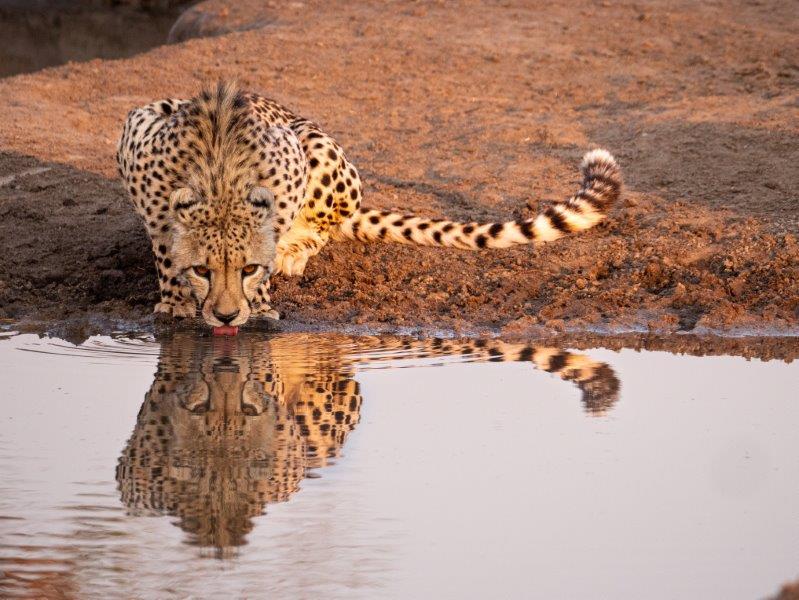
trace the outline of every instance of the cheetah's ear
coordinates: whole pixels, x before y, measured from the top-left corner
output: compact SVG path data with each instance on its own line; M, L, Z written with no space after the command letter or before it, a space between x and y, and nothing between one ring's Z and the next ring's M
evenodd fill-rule
M274 194L267 188L261 186L257 186L252 189L246 200L254 209L253 214L261 218L261 220L265 220L273 214L275 201Z
M185 187L174 190L170 195L170 206L172 211L176 216L178 222L187 227L196 226L200 222L202 215L200 210L201 204L197 197L191 189Z

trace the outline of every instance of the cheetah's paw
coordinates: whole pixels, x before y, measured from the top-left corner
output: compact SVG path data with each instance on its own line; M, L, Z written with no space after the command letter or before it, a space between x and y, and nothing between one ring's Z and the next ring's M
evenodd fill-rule
M252 316L264 317L276 320L280 319L280 314L267 303L262 304L253 306L251 313Z
M275 261L275 273L281 273L287 276L301 276L304 272L308 259L308 255L301 253L283 253L277 255Z
M193 318L196 314L196 304L192 302L184 302L179 304L160 302L155 305L154 312L157 314L163 314L178 318Z

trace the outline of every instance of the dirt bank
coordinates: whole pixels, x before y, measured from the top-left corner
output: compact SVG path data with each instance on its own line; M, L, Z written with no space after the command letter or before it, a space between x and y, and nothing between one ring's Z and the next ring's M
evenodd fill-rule
M275 304L288 323L499 331L510 336L569 330L639 329L660 332L799 332L799 129L799 54L793 1L763 3L643 2L616 6L598 2L463 4L322 2L202 4L193 18L214 36L163 47L129 59L72 64L0 81L0 318L62 318L95 312L127 319L145 318L157 296L147 240L116 179L113 153L126 110L160 96L187 96L208 80L230 77L279 100L320 123L335 136L364 174L368 206L472 220L524 217L575 190L579 157L589 147L605 146L620 159L628 189L608 222L590 233L541 247L479 253L334 243L310 263L304 278L276 280ZM183 40L195 34L187 17L179 33Z
M0 39L4 40L0 48L0 77L35 71L45 67L62 64L70 60L87 60L93 58L115 58L131 56L163 44L180 12L177 0L158 0L151 2L144 0L0 0Z

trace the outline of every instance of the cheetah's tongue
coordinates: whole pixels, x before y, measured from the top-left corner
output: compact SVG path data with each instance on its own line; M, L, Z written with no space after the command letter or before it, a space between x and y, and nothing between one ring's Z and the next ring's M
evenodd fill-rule
M213 327L212 331L213 335L218 336L226 335L233 336L237 335L238 331L238 326L220 326L218 327Z

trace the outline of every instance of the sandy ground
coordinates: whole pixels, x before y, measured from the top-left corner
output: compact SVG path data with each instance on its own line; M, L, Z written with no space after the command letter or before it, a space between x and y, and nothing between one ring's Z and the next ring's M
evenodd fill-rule
M114 148L128 109L159 97L192 95L203 82L232 77L316 120L338 139L367 182L365 205L470 221L525 217L576 190L578 161L585 150L602 145L618 156L628 189L607 223L591 232L540 247L476 253L386 245L332 244L311 262L303 278L277 278L273 298L287 325L494 333L513 337L576 331L724 332L799 333L799 56L799 26L793 0L767 2L524 2L468 3L232 2L212 0L190 10L173 29L173 39L186 40L127 59L73 64L0 80L0 319L65 319L87 314L131 320L145 319L156 299L156 282L148 243L115 175Z

